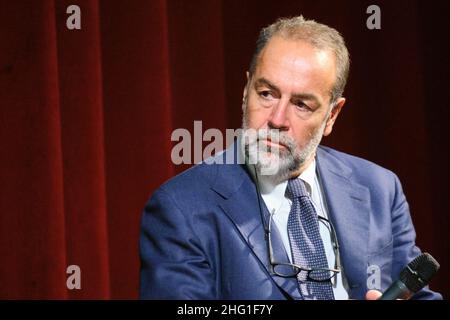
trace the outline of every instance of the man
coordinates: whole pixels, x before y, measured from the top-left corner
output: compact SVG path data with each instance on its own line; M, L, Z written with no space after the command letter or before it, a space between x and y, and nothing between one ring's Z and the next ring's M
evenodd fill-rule
M342 97L349 69L349 56L342 37L335 29L300 17L280 20L261 31L249 70L243 96L243 135L225 153L196 166L167 182L156 191L145 208L142 223L141 244L141 298L165 299L376 299L380 294L372 291L366 296L369 289L385 290L398 276L400 271L421 252L414 244L415 234L406 200L397 177L391 172L367 161L319 145L322 137L329 135L346 99ZM425 288L416 294L413 298L434 299L441 296ZM221 164L219 160L230 156L238 160L243 158L245 163Z

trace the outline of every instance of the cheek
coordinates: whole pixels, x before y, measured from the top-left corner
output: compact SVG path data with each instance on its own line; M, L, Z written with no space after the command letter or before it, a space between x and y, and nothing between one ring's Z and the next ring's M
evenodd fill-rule
M317 127L309 123L301 122L301 124L300 121L293 125L291 130L292 130L290 134L294 139L299 147L302 148L310 142L316 131Z
M254 107L254 104L249 103L247 106L247 112L246 110L247 118L247 123L250 128L259 129L267 126L268 121L270 117L270 108L268 108Z

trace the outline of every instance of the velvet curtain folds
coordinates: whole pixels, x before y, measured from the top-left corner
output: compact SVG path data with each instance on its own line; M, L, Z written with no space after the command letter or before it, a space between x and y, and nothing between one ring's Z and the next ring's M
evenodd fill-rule
M174 166L171 160L171 132L178 127L193 131L193 122L202 120L202 128L235 129L240 127L242 90L245 83L245 73L259 29L281 16L304 15L335 27L343 33L352 55L352 68L346 96L348 101L331 137L324 140L325 144L369 159L391 169L399 175L409 201L421 248L436 257L443 267L433 283L433 288L448 294L449 235L448 198L449 156L447 125L449 109L445 79L449 73L448 3L444 2L429 4L424 1L381 1L382 30L369 31L366 26L368 1L297 1L179 0L123 1L67 0L15 1L0 0L0 260L0 298L88 299L137 298L139 269L138 242L140 217L144 203L159 184L190 165ZM74 4L81 8L81 30L70 30L66 27L67 7ZM81 268L81 290L68 290L66 268L75 264Z

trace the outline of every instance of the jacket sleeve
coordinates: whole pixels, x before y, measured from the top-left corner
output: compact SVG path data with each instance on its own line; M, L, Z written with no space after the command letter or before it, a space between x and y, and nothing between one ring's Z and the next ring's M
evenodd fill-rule
M140 298L145 299L216 299L216 292L214 284L214 276L194 229L193 215L188 212L183 212L183 208L175 202L170 193L162 188L154 193L144 210L141 223L140 246L141 269L140 274Z
M393 258L392 279L398 279L399 274L408 263L421 254L420 249L415 244L416 235L410 214L409 207L404 194L398 177L394 174L395 186L395 193L391 213L392 211L392 221L393 245ZM428 286L427 286L412 296L412 299L442 299L442 296L438 293L431 291Z

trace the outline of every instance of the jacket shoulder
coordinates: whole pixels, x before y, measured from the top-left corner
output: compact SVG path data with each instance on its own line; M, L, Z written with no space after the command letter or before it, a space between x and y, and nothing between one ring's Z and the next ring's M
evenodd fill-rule
M327 159L328 164L335 167L330 169L338 174L344 171L348 172L347 178L353 181L365 186L373 191L376 190L383 190L389 194L397 191L401 189L401 184L396 174L390 170L375 163L359 157L342 152L336 150L328 147L320 146L320 156Z
M197 164L186 170L172 177L163 183L159 188L169 192L185 192L188 190L195 190L197 191L207 188L212 185L215 180L217 173L218 168L216 164L207 164L203 162L198 164Z
M332 157L338 160L351 169L355 173L363 172L366 174L371 172L378 175L386 175L390 176L395 175L392 171L377 164L373 162L360 157L339 151L329 147L321 146L319 147L322 153L322 154L328 157Z

